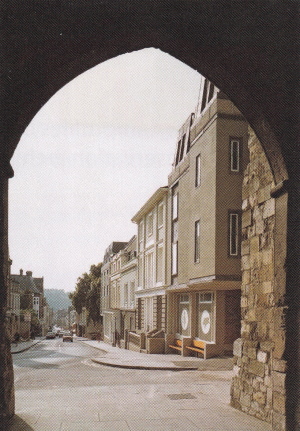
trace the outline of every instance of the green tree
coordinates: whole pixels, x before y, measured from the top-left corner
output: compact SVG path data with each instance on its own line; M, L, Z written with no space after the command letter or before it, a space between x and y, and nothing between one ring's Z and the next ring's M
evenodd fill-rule
M70 293L69 296L72 302L72 304L77 313L81 314L83 306L87 308L88 314L88 318L95 323L100 320L100 298L101 276L101 271L102 263L91 266L89 273L85 273L80 277L77 280L75 291Z

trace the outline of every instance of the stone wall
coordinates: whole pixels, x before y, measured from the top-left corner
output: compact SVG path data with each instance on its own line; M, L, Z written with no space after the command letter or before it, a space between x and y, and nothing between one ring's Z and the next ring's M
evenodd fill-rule
M285 346L285 276L284 272L286 233L286 216L287 198L285 193L276 189L272 173L264 152L254 133L250 129L249 134L249 142L250 162L245 172L243 186L242 247L242 269L243 273L241 299L241 336L234 344L234 374L231 390L231 404L243 411L273 424L273 430L282 431L286 429L285 422L285 393L286 363L283 358Z

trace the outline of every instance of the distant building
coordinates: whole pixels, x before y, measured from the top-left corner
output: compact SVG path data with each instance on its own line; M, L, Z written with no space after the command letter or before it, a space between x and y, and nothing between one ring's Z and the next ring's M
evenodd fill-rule
M104 341L112 344L116 344L116 333L118 328L120 328L120 314L119 310L120 300L120 291L119 278L118 276L121 263L120 259L114 256L127 246L127 242L112 242L105 251L101 272L101 280L100 305L100 313L103 319L103 337ZM113 272L113 281L111 276Z
M232 102L210 82L203 78L196 114L190 116L180 130L173 165L173 169L169 177L170 199L170 221L169 228L170 246L169 251L170 285L167 290L167 329L168 333L166 343L168 353L175 350L168 348L177 338L183 342L182 355L188 355L194 352L184 346L190 346L193 340L201 340L207 344L207 356L232 352L233 342L240 334L240 306L241 264L240 260L242 191L243 172L248 163L247 140L248 124Z
M13 340L15 338L15 334L20 333L20 283L12 279L10 272L12 261L13 260L9 260L8 271L9 271L8 278L8 286L7 307L8 329L10 334L10 338Z
M24 274L22 268L19 274L12 274L11 279L12 283L18 283L20 290L20 306L21 310L34 310L41 327L42 328L44 324L43 320L44 306L44 278L34 278L31 271L26 271L26 274ZM30 318L27 311L26 316L21 314L21 323L20 327L21 335L28 336L30 335L30 329L28 329L28 322Z
M166 303L167 269L166 260L167 254L166 250L167 242L168 196L168 187L160 187L148 200L131 220L137 224L138 240L138 285L136 291L137 312L136 317L136 328L138 332L145 333L146 339L149 334L160 332L163 334L166 329ZM145 345L146 351L150 349Z

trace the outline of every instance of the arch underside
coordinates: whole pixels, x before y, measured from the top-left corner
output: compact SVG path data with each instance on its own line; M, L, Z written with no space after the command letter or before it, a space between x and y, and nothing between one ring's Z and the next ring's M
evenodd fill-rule
M77 76L95 65L119 55L148 47L158 48L185 63L207 77L226 93L244 115L262 142L278 183L288 178L281 155L280 144L293 141L291 134L291 106L295 73L293 62L295 46L289 43L291 39L291 24L295 18L292 8L283 11L279 4L266 3L262 5L236 2L235 7L229 7L227 2L213 1L139 1L96 2L87 0L74 3L67 1L49 3L41 1L31 2L12 2L19 7L5 9L7 35L10 42L6 47L3 80L5 126L3 138L9 160L23 132L38 110L63 86Z

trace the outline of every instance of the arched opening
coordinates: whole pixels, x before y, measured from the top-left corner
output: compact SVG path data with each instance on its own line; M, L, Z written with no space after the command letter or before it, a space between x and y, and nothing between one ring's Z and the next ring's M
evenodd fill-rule
M298 266L293 266L298 260L296 237L298 187L296 182L298 163L296 159L297 128L293 122L297 123L295 91L297 68L291 59L296 57L296 44L286 43L296 35L295 10L269 4L262 7L250 4L246 8L236 5L233 12L220 2L193 5L183 2L180 8L175 2L132 4L120 3L121 7L105 4L105 12L92 3L88 13L82 14L83 9L74 9L66 1L62 6L60 20L55 9L49 9L49 16L36 5L35 16L27 21L36 25L35 39L30 41L23 35L31 32L26 22L29 12L18 6L20 22L16 23L13 13L9 15L8 36L16 35L16 28L22 26L22 35L13 38L19 50L8 57L5 71L6 107L4 112L6 124L3 151L3 192L2 211L4 220L7 212L6 191L6 179L9 174L8 163L21 135L35 113L55 91L79 73L98 63L123 52L150 46L158 47L205 74L232 99L247 119L259 137L268 157L275 179L274 198L280 197L282 192L286 192L287 169L290 177L288 233L287 282L282 275L278 281L281 286L287 283L287 300L289 306L286 323L288 336L285 355L289 365L289 372L287 376L288 399L283 398L277 403L287 404L290 425L290 429L295 428L295 410L298 376L297 354L298 350L298 333L294 332L298 309ZM7 225L2 223L3 247L2 262L5 269L7 230ZM4 404L7 413L11 404L11 387L7 386ZM8 346L3 341L2 348L4 356ZM277 31L284 36L279 40L274 36ZM75 26L75 21L82 13L79 24ZM50 24L45 35L45 23ZM270 18L266 23L265 14ZM1 285L6 285L3 277ZM4 287L1 294L5 297ZM39 55L35 56L37 47ZM99 35L99 24L102 30Z

